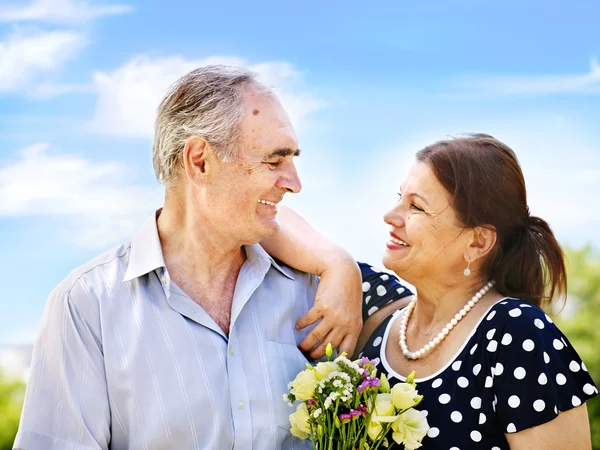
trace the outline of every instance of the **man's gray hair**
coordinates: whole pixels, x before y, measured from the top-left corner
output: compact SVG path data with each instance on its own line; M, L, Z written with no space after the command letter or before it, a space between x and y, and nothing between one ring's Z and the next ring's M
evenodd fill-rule
M236 159L241 138L240 124L244 115L244 94L250 90L267 94L271 92L268 88L258 81L255 73L244 68L214 65L198 68L180 78L171 88L159 106L155 126L155 136L153 148L153 165L157 179L167 186L171 185L177 180L177 170L186 140L193 136L200 136L212 145L217 156L224 161Z

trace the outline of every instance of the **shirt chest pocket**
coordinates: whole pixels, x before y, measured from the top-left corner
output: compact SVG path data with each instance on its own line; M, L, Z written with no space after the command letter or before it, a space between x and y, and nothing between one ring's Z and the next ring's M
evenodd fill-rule
M307 360L296 345L271 341L267 341L267 364L272 392L275 399L274 412L277 426L286 430L290 430L289 415L295 411L295 408L290 407L283 399L283 395L289 393L288 384L293 381L298 373L306 368Z

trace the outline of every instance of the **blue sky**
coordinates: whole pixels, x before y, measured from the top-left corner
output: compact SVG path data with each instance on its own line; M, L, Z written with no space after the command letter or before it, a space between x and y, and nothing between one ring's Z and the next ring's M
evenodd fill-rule
M303 153L298 163L305 190L287 201L327 234L350 249L357 258L378 263L387 231L380 217L391 203L414 152L439 139L465 132L488 132L512 146L521 160L527 183L531 210L549 221L562 243L578 246L590 242L600 247L600 206L600 43L597 32L600 4L593 0L568 3L555 1L481 1L378 2L372 7L363 2L211 2L150 0L124 3L71 0L0 1L0 247L4 256L0 262L0 345L32 342L49 292L73 268L114 245L126 240L162 201L162 188L154 179L151 164L152 125L155 108L166 88L183 73L206 63L230 63L254 68L278 92L296 125Z

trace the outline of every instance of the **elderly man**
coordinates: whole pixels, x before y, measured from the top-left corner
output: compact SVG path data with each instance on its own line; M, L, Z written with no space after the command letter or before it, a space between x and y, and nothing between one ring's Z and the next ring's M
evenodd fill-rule
M164 207L148 220L131 242L106 253L73 271L50 295L35 348L21 424L14 448L28 450L153 449L306 449L306 443L290 437L288 419L291 409L281 400L289 382L307 361L297 345L319 357L327 340L351 352L360 328L360 288L347 287L349 281L360 287L360 275L353 261L337 261L345 279L334 305L315 301L316 278L278 264L256 243L278 232L277 206L286 193L297 193L302 188L292 159L299 154L295 132L287 114L272 92L243 69L213 66L199 69L181 78L159 106L152 161L158 178L166 187ZM310 334L304 327L320 319Z

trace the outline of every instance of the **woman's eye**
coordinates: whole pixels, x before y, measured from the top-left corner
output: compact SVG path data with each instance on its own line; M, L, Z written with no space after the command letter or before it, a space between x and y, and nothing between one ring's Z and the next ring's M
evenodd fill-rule
M417 204L413 204L412 203L411 208L418 210L417 211L423 212L424 210L416 205Z

